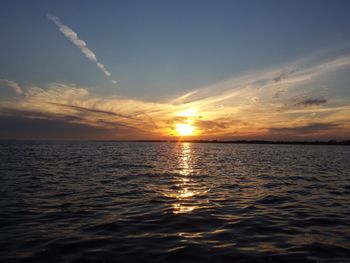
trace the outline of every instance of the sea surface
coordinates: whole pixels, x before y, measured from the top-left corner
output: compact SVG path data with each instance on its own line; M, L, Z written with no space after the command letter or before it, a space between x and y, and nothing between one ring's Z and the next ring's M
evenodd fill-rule
M225 144L205 143L73 142L33 142L7 141L0 144L0 262L350 262L350 146Z

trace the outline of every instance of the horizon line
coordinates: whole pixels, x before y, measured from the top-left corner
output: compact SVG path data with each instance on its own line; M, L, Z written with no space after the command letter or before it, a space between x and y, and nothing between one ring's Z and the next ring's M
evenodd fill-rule
M169 140L163 139L140 139L136 140L128 139L130 140L106 139L81 139L83 140L75 139L4 139L0 138L0 142L9 141L31 141L46 142L44 141L53 142L113 142L146 142L150 143L154 142L165 143L207 143L230 144L279 144L302 145L350 145L350 139L344 140L340 140L338 141L333 139L327 140L309 140L305 141L283 140L215 140L185 139L176 139L178 140L173 139Z

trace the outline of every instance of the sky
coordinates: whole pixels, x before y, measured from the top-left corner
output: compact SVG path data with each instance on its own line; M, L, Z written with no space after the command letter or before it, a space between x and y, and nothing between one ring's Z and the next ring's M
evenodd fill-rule
M185 136L189 139L228 140L254 139L273 140L347 140L350 136L350 1L329 1L315 0L303 1L252 0L240 1L213 0L113 1L35 1L1 1L0 16L0 139L79 139L110 140L173 139Z

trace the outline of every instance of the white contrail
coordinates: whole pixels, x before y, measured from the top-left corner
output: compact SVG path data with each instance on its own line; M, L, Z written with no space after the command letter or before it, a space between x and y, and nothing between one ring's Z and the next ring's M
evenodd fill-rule
M50 19L59 29L63 34L66 37L76 46L80 49L83 54L90 60L95 63L98 68L108 77L112 76L111 75L111 74L106 68L103 64L98 61L96 56L92 50L88 48L86 42L80 39L76 33L69 27L63 24L59 18L53 15L49 14L47 14L48 19ZM111 82L115 84L118 83L114 80Z

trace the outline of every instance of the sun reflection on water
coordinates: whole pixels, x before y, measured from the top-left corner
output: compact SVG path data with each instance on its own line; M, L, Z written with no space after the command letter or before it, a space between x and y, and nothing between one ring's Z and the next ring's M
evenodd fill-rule
M192 147L191 143L182 143L177 146L180 147L180 151L178 161L178 173L179 175L176 179L176 187L177 191L169 195L175 199L173 206L173 212L176 214L187 213L199 208L195 198L206 193L208 191L197 190L200 189L195 179L193 166L195 161L195 159L192 153Z
M191 161L192 157L191 152L191 144L186 142L185 143L181 143L179 146L181 150L179 161L180 174L186 176L190 175L191 171L192 173Z

